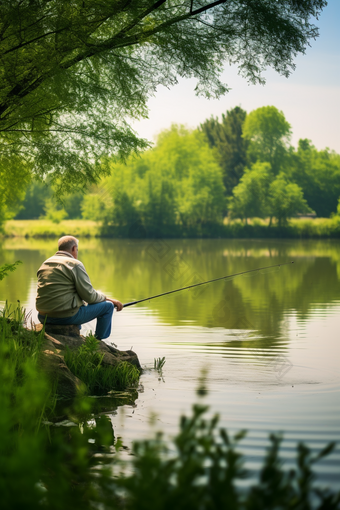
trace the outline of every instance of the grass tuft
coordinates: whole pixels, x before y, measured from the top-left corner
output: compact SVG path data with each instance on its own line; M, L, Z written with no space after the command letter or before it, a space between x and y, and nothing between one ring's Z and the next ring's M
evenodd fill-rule
M89 335L86 339L84 344L76 351L71 351L67 349L64 357L65 361L71 372L85 383L92 394L97 394L102 395L107 393L111 390L123 390L127 388L137 386L140 374L137 368L128 362L123 361L112 367L103 366L102 362L104 354L98 351L98 346L99 342L94 336Z
M164 366L166 359L165 361L165 357L161 357L163 358L155 358L154 361L154 369L158 371L158 372L162 372L162 370Z

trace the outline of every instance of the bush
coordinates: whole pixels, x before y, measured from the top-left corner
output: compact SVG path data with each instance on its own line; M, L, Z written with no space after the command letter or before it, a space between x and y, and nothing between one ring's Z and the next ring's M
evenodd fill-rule
M162 438L161 434L150 440L136 442L133 449L132 468L129 475L115 480L116 492L123 489L125 495L122 507L131 510L161 510L165 509L188 510L234 510L319 509L330 510L339 508L340 492L336 494L316 486L313 465L333 450L335 445L331 443L316 455L312 455L308 447L302 444L297 447L296 469L288 471L284 467L279 455L281 437L274 435L270 435L270 442L257 484L251 486L243 483L250 475L244 467L244 458L237 448L239 442L246 435L243 430L231 438L225 429L218 429L218 416L206 420L207 407L195 404L191 416L181 418L180 429L171 445Z

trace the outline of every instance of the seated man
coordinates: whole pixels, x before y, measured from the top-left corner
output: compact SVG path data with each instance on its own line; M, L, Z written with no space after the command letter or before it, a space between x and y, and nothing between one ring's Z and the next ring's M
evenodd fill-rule
M115 299L110 299L100 292L96 291L92 286L88 275L83 264L78 260L78 240L71 236L64 236L58 240L58 252L43 263L37 272L38 282L36 304L39 322L49 324L68 325L73 324L79 326L96 318L97 322L95 336L100 340L110 337L111 323L114 306L119 312L123 307L122 303ZM87 307L84 302L88 303Z

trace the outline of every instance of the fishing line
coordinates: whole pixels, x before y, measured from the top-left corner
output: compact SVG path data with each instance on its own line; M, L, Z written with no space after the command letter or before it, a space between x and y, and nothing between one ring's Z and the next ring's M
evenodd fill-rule
M277 268L294 263L292 260L291 262L269 266L254 269L220 277L211 280L198 283L181 288L172 290L170 291L145 298L131 302L123 304L123 307L127 307L146 301L167 295L177 292L193 288L199 286L208 284L217 281L230 278L235 278L235 277L259 271L263 271L267 269Z

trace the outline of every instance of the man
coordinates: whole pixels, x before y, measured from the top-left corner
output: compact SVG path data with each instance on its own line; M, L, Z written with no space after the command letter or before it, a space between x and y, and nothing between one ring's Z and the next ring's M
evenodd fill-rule
M78 259L78 240L72 236L64 236L58 240L58 250L56 254L45 261L37 271L38 283L36 305L39 321L48 324L70 325L71 324L80 325L96 318L97 322L95 336L100 340L110 337L111 323L114 306L119 312L123 307L122 303L115 299L110 299L100 292L96 291L92 286L88 275L83 264ZM87 307L84 302L88 303Z

